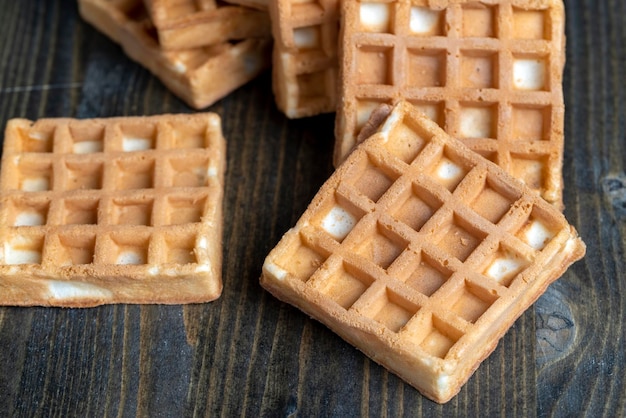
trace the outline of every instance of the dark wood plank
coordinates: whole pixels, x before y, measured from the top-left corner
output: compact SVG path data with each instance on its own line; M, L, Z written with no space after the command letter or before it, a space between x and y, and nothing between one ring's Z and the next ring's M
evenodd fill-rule
M625 327L626 309L624 295L626 280L624 249L626 241L626 219L607 197L601 186L606 178L624 173L626 160L625 100L626 90L624 85L626 61L625 3L619 0L603 2L576 0L566 2L568 14L567 29L568 50L564 85L566 104L566 157L564 169L566 184L566 215L577 227L588 246L586 259L572 267L564 279L557 282L537 305L538 319L538 384L550 388L548 392L539 392L538 405L540 415L576 416L585 411L593 416L626 416L626 400L624 396Z
M588 256L568 271L513 327L456 398L438 406L371 361L320 324L263 291L258 283L263 258L293 224L331 171L334 116L329 115L289 122L274 107L268 73L208 109L221 114L228 147L225 202L223 296L211 304L183 306L107 306L84 310L0 307L0 416L400 416L626 416L626 328L626 271L623 252L626 241L626 210L619 180L626 174L626 108L626 4L621 0L567 0L567 63L564 84L566 103L566 148L564 169L566 214L588 244ZM192 112L145 70L125 57L119 48L79 19L73 0L0 0L0 125L14 117L74 116L85 117Z

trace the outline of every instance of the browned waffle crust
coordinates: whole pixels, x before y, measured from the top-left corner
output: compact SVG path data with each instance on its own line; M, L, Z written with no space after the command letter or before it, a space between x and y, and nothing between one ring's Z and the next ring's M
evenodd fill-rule
M246 7L236 6L211 0L143 0L146 6L151 19L157 31L160 46L164 49L189 49L221 43L231 40L239 40L257 37L267 38L271 36L271 27L268 13Z
M373 109L382 103L393 104L401 100L408 100L442 127L451 135L462 140L471 148L496 163L521 180L555 206L562 208L563 114L562 74L564 63L564 8L561 0L428 1L424 0L368 1L346 1L342 13L340 96L342 100L337 109L335 164L339 164L358 141L358 133Z
M337 0L296 1L292 0L269 0L269 9L272 22L272 29L275 41L273 56L273 89L278 108L290 118L298 118L336 111L337 73L338 5Z
M225 147L219 116L209 113L192 115L174 115L77 120L73 119L43 119L36 122L20 119L9 120L6 130L0 177L0 304L81 307L112 303L184 303L212 301L221 294L223 177L225 165Z
M227 42L200 48L176 51L165 51L161 49L153 26L141 0L79 0L81 16L95 27L121 46L128 56L145 67L161 80L170 90L193 108L200 109L209 106L257 76L270 65L271 39L261 38L249 39L234 43Z
M500 168L451 137L407 102L400 102L377 133L356 148L322 187L298 222L269 254L263 268L261 284L278 298L294 305L325 324L359 349L437 402L445 402L455 395L516 319L575 261L584 256L585 246L559 210Z

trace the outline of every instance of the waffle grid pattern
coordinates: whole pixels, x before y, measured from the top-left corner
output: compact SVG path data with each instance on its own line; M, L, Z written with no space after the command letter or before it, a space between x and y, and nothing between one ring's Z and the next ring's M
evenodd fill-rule
M563 141L563 104L561 76L564 63L563 8L561 1L534 2L509 0L472 2L452 2L442 9L432 9L418 3L401 0L392 2L366 1L347 2L344 18L342 93L346 103L338 110L337 139L334 163L339 164L354 146L359 132L373 110L382 103L394 104L401 100L408 100L440 125L451 135L463 140L469 147L498 164L551 202L560 205L562 184L561 173Z
M406 103L387 123L382 133L356 150L322 189L298 223L268 257L264 270L266 286L280 294L287 287L293 287L298 295L283 296L329 325L334 310L351 328L369 329L373 339L382 338L384 349L372 349L364 339L355 339L358 348L380 359L384 350L390 350L399 358L404 351L427 365L422 378L431 381L488 347L490 352L506 329L561 272L548 272L554 259L562 256L570 258L580 257L581 244L559 211L534 194L525 192L518 183L495 166L466 149L460 151L434 123L419 118L416 110ZM451 396L418 382L416 387L440 402ZM411 381L402 366L394 370L394 360L390 360L392 370ZM511 311L514 316L506 326L501 323ZM579 247L571 253L571 244Z
M273 57L273 88L278 107L290 118L297 118L335 111L337 83L337 73L338 5L337 0L316 0L312 1L272 0L269 4L275 42Z
M214 273L215 266L221 265L221 255L212 252L220 247L221 238L214 232L221 230L221 198L223 194L224 147L219 117L212 114L200 114L193 116L175 116L86 120L44 119L33 124L24 120L12 120L7 127L0 179L0 219L2 258L0 268L4 277L29 274L39 278L81 280L88 276L91 283L107 277L128 278L143 281L165 275L170 277L205 278ZM210 278L221 284L220 276Z

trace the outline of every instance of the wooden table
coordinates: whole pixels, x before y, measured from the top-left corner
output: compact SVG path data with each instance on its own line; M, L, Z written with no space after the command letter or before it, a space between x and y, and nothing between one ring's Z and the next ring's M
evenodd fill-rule
M443 406L435 404L367 358L316 321L269 295L257 283L264 257L302 213L312 196L331 172L334 115L289 121L274 108L269 72L210 108L222 116L228 147L225 200L223 295L214 303L188 306L106 306L90 309L0 308L0 416L287 416L423 415L428 416L626 416L626 266L624 259L626 220L626 2L622 0L566 0L568 49L564 85L567 114L564 170L566 215L588 244L587 257L573 266L513 327L456 398ZM79 18L75 0L0 0L0 123L14 117L32 118L66 116L78 118L192 112L143 68L126 58L119 48Z

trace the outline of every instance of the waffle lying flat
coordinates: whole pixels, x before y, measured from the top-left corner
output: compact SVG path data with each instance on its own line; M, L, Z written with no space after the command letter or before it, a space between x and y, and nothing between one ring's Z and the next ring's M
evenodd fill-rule
M393 104L401 100L410 101L453 136L461 139L471 148L504 168L557 207L562 208L562 170L564 106L562 90L562 73L565 59L564 44L564 8L561 0L485 0L481 1L453 0L432 1L424 0L356 0L345 3L342 15L343 35L340 41L340 94L343 100L337 111L335 165L339 164L358 141L357 135L373 109L382 103Z
M0 304L82 307L111 303L186 303L211 301L219 297L221 290L223 180L225 165L225 146L219 116L209 113L192 115L174 115L83 120L65 119L43 119L35 122L19 119L10 120L6 129L0 179Z
M269 6L275 43L273 55L272 82L277 107L290 118L300 118L335 111L336 105L337 75L338 0L322 0L310 2L304 2L296 0L270 0Z
M205 108L254 78L270 65L271 38L257 38L244 40L234 44L229 42L217 44L207 47L176 51L163 51L160 47L151 22L141 0L79 0L80 12L83 18L115 42L120 44L127 55L132 59L138 62L159 78L161 82L190 106L197 109Z
M400 102L379 131L356 148L322 187L294 228L288 231L264 263L261 284L278 298L294 305L322 322L373 359L400 376L436 402L446 402L457 393L478 366L495 348L498 341L518 317L575 261L584 256L585 246L560 212L507 173L451 137L407 102Z
M271 37L271 27L268 13L248 8L220 3L215 0L146 0L144 1L158 34L159 43L163 49L188 49L221 43L231 40L238 40L257 37Z

